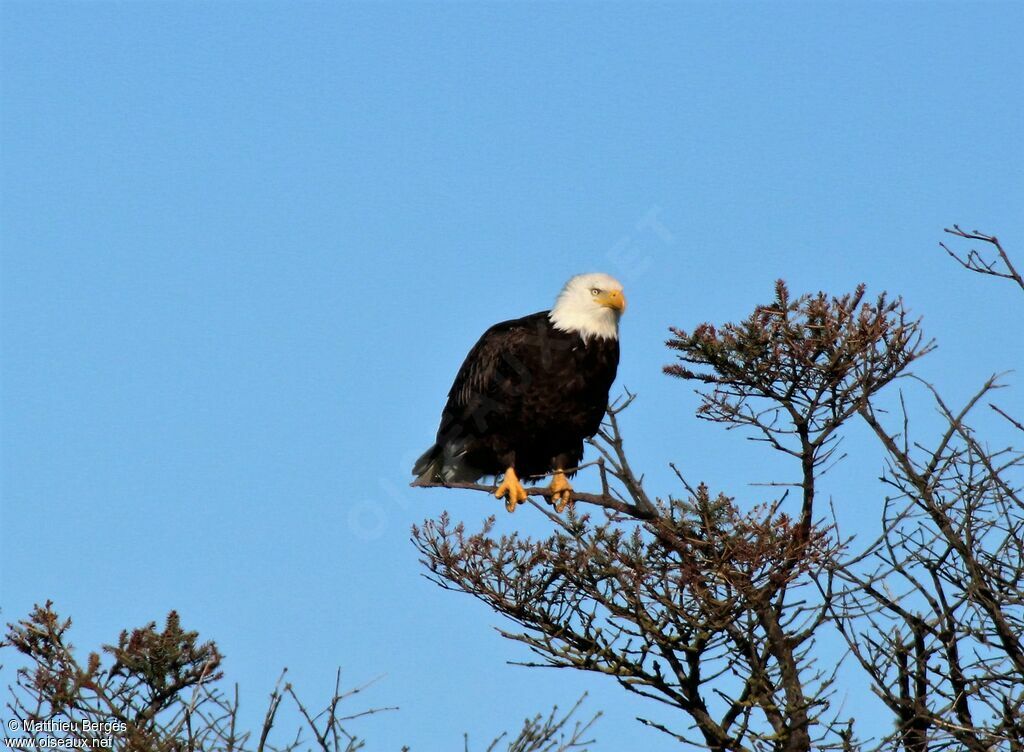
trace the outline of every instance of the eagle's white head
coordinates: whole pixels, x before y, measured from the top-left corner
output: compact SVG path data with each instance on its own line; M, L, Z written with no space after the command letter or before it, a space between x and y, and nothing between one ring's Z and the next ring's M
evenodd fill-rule
M590 273L574 276L565 284L549 314L549 318L555 328L566 332L578 332L584 340L594 337L600 338L617 339L619 318L627 307L621 283L609 275L601 273Z

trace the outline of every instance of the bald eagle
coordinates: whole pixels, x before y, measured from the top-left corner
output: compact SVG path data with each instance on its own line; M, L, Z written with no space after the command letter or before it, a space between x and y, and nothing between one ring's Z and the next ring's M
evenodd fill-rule
M584 440L596 434L606 410L619 359L618 324L626 305L621 283L606 274L594 273L575 276L564 285L552 309L496 324L486 331L468 354L451 387L434 444L416 461L413 472L419 482L473 482L484 476L504 476L494 496L504 498L509 512L528 498L520 477L552 473L551 502L560 513L572 499L572 489L566 477L573 475L582 458Z

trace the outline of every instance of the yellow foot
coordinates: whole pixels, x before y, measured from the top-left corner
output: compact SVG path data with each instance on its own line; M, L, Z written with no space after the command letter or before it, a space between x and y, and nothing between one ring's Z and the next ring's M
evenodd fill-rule
M556 513L560 513L564 511L567 506L573 502L572 495L573 490L562 470L557 470L552 480L550 487L551 494L550 501L554 505Z
M505 473L502 482L494 494L498 498L506 497L506 508L509 513L514 512L517 505L526 501L528 497L528 495L518 478L513 468L509 467Z

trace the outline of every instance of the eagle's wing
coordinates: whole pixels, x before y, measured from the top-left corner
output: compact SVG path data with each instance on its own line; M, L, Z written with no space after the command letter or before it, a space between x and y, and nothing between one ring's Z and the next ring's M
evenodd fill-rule
M466 455L473 438L502 430L511 416L517 412L525 390L532 378L531 370L538 366L549 325L547 310L529 316L496 324L487 330L468 353L455 378L442 414L436 443L419 458L412 471L422 480L464 481L478 479L482 473L466 463Z
M536 360L539 343L543 341L548 322L548 311L543 311L529 316L496 324L487 330L468 353L456 376L448 396L448 403L444 412L452 418L479 405L481 401L493 400L498 401L510 399L529 382L530 376L529 370Z

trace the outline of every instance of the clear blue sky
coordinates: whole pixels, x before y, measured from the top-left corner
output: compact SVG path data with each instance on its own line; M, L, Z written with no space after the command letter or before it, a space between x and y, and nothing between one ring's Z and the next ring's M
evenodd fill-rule
M408 527L445 509L472 523L501 508L478 494L407 489L411 461L431 442L446 390L469 345L492 322L546 308L570 274L601 269L621 278L629 298L619 382L642 395L625 422L634 457L658 493L671 490L666 461L750 504L762 497L747 483L777 476L777 461L737 435L695 420L690 388L661 375L667 326L736 319L770 296L773 279L784 276L797 291L849 291L857 282L903 294L941 346L918 370L958 401L991 372L1022 366L1021 301L1011 288L962 273L936 249L943 226L955 222L997 233L1024 259L1023 6L1013 3L587 5L583 4L6 3L2 3L2 430L2 615L8 622L48 597L77 620L76 643L89 647L178 608L186 624L219 641L253 720L283 665L309 699L324 696L338 664L352 683L387 674L363 702L403 708L360 724L373 749L456 749L465 729L475 740L588 688L607 716L597 727L602 749L675 747L630 719L646 707L597 677L508 666L528 653L493 633L499 619L468 598L442 592L421 578ZM828 481L832 501L855 529L872 530L881 496L879 455L853 428L847 461ZM524 507L499 525L543 533L548 524Z

